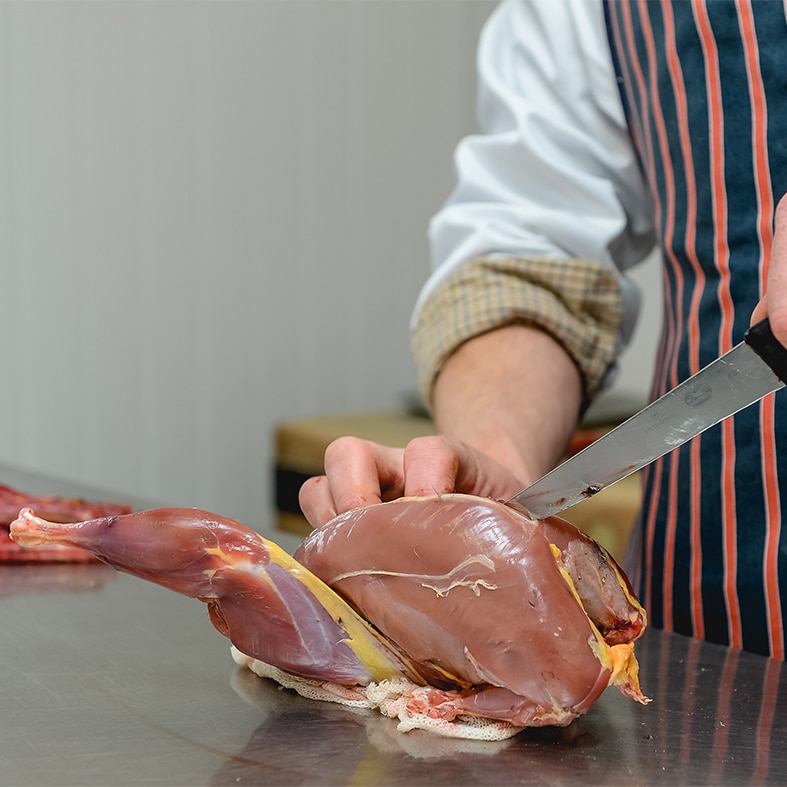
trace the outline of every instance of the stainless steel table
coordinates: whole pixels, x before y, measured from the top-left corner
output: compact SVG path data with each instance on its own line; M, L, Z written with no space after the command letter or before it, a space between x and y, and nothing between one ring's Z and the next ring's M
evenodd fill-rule
M296 697L233 666L226 641L211 627L200 604L99 565L62 567L38 565L0 567L0 782L4 785L162 785L627 784L767 784L787 781L787 678L782 663L654 631L647 632L639 648L642 684L654 701L643 708L609 689L589 713L566 728L530 730L503 744L461 743L418 732L398 734L394 722L371 712L357 712Z
M654 700L644 708L610 688L588 714L566 728L533 729L500 744L445 740L424 732L397 733L394 722L368 710L360 712L299 698L233 665L226 640L208 623L203 605L97 564L0 566L0 785L6 785L351 785L564 785L787 784L787 673L780 662L650 630L638 648L643 688Z

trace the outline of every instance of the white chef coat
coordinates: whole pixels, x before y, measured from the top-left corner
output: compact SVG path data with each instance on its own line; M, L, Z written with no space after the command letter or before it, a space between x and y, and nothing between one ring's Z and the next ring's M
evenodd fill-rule
M617 342L618 352L624 348L634 328L640 300L637 287L623 272L649 255L655 244L652 196L647 192L629 135L611 58L601 0L503 0L484 25L478 51L478 113L481 132L461 141L455 155L457 186L429 226L433 272L420 293L411 322L416 327L423 304L445 278L468 260L486 256L596 259L613 269L621 287L623 309Z

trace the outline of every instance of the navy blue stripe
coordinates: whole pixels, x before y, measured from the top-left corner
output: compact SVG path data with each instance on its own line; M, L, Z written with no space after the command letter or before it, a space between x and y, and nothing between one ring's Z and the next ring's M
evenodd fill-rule
M758 38L766 38L774 42L772 46L760 50L760 65L765 91L768 98L768 120L767 141L774 202L787 192L787 136L784 131L787 127L787 19L785 5L780 2L755 2L754 7L754 19Z

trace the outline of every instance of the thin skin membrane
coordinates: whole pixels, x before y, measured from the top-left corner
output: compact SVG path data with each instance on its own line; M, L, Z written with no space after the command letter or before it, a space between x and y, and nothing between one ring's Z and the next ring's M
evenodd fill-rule
M496 501L459 494L399 500L350 511L310 534L292 558L276 545L235 521L196 509L161 509L67 524L48 522L25 508L11 527L12 538L23 547L62 544L86 549L109 565L207 603L211 623L232 642L235 661L307 696L338 701L359 700L398 720L402 731L417 727L456 737L493 736L497 741L526 726L564 725L588 710L609 684L641 703L647 702L639 687L634 642L646 627L646 617L621 570L599 545L563 520L531 521L522 511Z

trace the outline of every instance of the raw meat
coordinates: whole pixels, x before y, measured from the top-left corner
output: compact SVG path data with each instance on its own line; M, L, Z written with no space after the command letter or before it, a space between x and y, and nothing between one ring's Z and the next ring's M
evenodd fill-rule
M646 627L646 617L621 570L601 547L563 520L533 521L519 510L492 500L458 494L421 498L406 498L350 511L310 534L292 558L272 542L234 521L196 509L162 509L68 524L47 522L25 508L11 527L12 538L25 547L59 544L84 548L114 567L206 602L213 625L232 640L235 660L308 696L348 703L363 702L399 719L401 730L419 726L446 735L501 739L526 726L565 725L589 709L609 684L643 704L648 701L640 691L634 642Z

